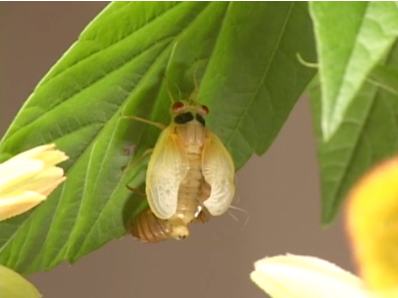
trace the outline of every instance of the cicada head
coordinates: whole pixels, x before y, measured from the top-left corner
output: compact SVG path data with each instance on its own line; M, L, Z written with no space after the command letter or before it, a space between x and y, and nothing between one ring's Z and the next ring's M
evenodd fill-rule
M208 106L184 101L177 101L172 105L171 110L173 121L177 124L185 124L195 120L205 126L205 118L209 112Z

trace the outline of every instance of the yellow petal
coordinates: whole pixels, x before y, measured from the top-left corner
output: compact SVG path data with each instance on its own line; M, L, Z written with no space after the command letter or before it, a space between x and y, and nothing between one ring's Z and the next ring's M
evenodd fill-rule
M46 145L41 145L28 150L20 153L11 158L12 159L20 158L23 159L35 159L43 153L48 151L55 150L56 146L55 144L44 144Z
M51 151L47 151L43 152L36 156L36 159L38 159L44 162L45 162L46 166L52 166L57 164L68 159L67 154L66 156L64 152L57 150L53 150Z
M63 176L64 172L62 168L56 167L52 167L44 169L35 175L31 177L27 180L25 180L23 184L18 185L17 192L33 190L42 194L51 193L54 188L50 187L55 183L53 182L60 180ZM11 191L7 193L10 194L15 193L15 191L11 192ZM50 193L47 189L51 189Z
M46 196L39 193L30 191L31 192L24 192L14 196L13 197L3 198L0 201L0 221L18 215L27 211L36 206L44 200L46 199Z
M60 177L59 179L55 180L53 180L47 184L43 188L36 190L41 194L47 196L54 190L64 181L66 180L66 177Z
M307 256L287 255L279 255L281 256L268 257L258 261L255 264L255 270L251 274L251 279L261 288L273 298L366 298L370 297L367 293L361 280L355 276L330 262L314 257Z
M398 285L398 158L394 158L383 163L377 166L373 169L364 177L359 182L352 190L349 196L347 212L347 223L348 231L351 237L353 253L356 259L362 276L365 282L375 291L391 292L395 292ZM392 296L385 294L384 297L398 297L398 295Z
M36 160L29 160L19 159L8 163L0 168L0 197L4 195L11 190L19 189L20 187L33 179L35 175L39 174L40 172L44 170L44 163L40 161Z
M22 276L8 268L0 265L0 297L5 298L37 298L42 297L38 290L28 281L22 277Z
M57 186L65 180L63 169L54 165L65 160L68 158L64 152L56 149L54 144L50 144L37 147L17 155L8 160L0 165L0 220L6 219L24 212L35 206L45 199Z

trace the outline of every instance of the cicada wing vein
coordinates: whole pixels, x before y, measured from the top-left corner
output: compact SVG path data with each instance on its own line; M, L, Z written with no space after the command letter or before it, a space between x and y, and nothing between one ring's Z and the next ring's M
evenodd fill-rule
M208 136L204 145L202 156L202 172L206 182L210 185L211 189L209 198L205 201L203 203L211 215L216 216L220 215L227 211L233 199L235 192L234 178L235 172L233 161L229 153L220 140L215 134L208 132Z
M146 177L146 192L149 205L153 213L160 219L167 219L171 217L175 214L177 207L178 193L180 184L186 175L188 170L187 160L181 148L178 143L177 137L174 132L174 128L172 125L163 130L155 146L149 162Z

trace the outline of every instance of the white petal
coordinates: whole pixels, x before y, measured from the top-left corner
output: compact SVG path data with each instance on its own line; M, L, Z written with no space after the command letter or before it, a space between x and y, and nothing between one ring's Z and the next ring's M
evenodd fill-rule
M37 155L35 159L38 159L42 161L47 165L45 166L53 166L59 163L68 159L68 156L63 152L59 150L53 150L49 151L43 152L38 155Z
M59 150L56 150L54 144L39 146L19 154L8 160L0 165L0 198L7 197L19 192L29 191L35 191L40 192L44 189L43 193L51 193L47 190L54 190L49 186L54 185L54 181L58 181L64 174L63 169L54 165L67 159L68 158L65 153Z
M43 188L45 190L49 189L50 186L54 185L54 182L62 178L64 173L63 169L58 167L51 167L43 170L24 182L24 184L19 185L18 188L10 189L9 190L6 195L12 194L16 192L31 191L38 192L44 194ZM0 200L2 195L0 191ZM1 185L0 188L1 190Z
M45 196L35 192L29 191L31 192L24 192L12 197L2 198L0 201L0 221L20 214L27 211L40 203L47 198Z
M39 146L24 152L18 154L1 164L0 165L0 173L3 166L10 166L14 162L22 160L35 160L42 161L46 166L50 166L55 165L59 163L68 159L69 158L62 150L57 150L55 144L50 144L46 145Z
M20 153L11 158L12 159L37 159L37 155L38 156L42 153L51 150L55 150L56 145L54 144L47 144L45 145L41 145Z
M41 194L47 196L55 190L62 182L66 180L66 177L60 177L59 179L55 180L53 180L45 185L43 188L36 190Z
M44 163L38 160L16 159L11 159L0 165L0 198L10 189L18 189L19 186L24 184L28 181L35 175L39 173L44 169Z
M274 298L366 298L372 297L367 292L362 282L358 277L327 261L314 257L308 256L284 255L265 258L255 263L255 270L251 274L251 278L257 285Z
M63 169L54 165L69 158L64 152L57 150L55 144L50 144L36 147L32 149L21 153L13 157L0 165L0 220L6 219L24 212L35 206L45 199L57 186L65 180Z

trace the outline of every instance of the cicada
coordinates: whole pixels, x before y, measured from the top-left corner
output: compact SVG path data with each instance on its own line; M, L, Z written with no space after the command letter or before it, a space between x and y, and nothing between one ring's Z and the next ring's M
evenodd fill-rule
M208 107L194 102L178 101L172 105L171 110L172 121L161 133L156 143L149 161L146 176L146 193L149 209L143 211L134 220L131 231L133 235L147 242L155 242L171 238L178 239L183 239L189 236L189 224L197 220L203 221L210 216L219 216L226 212L230 206L234 196L235 190L234 178L235 174L234 164L230 154L221 141L214 133L207 128L205 119L209 112Z

